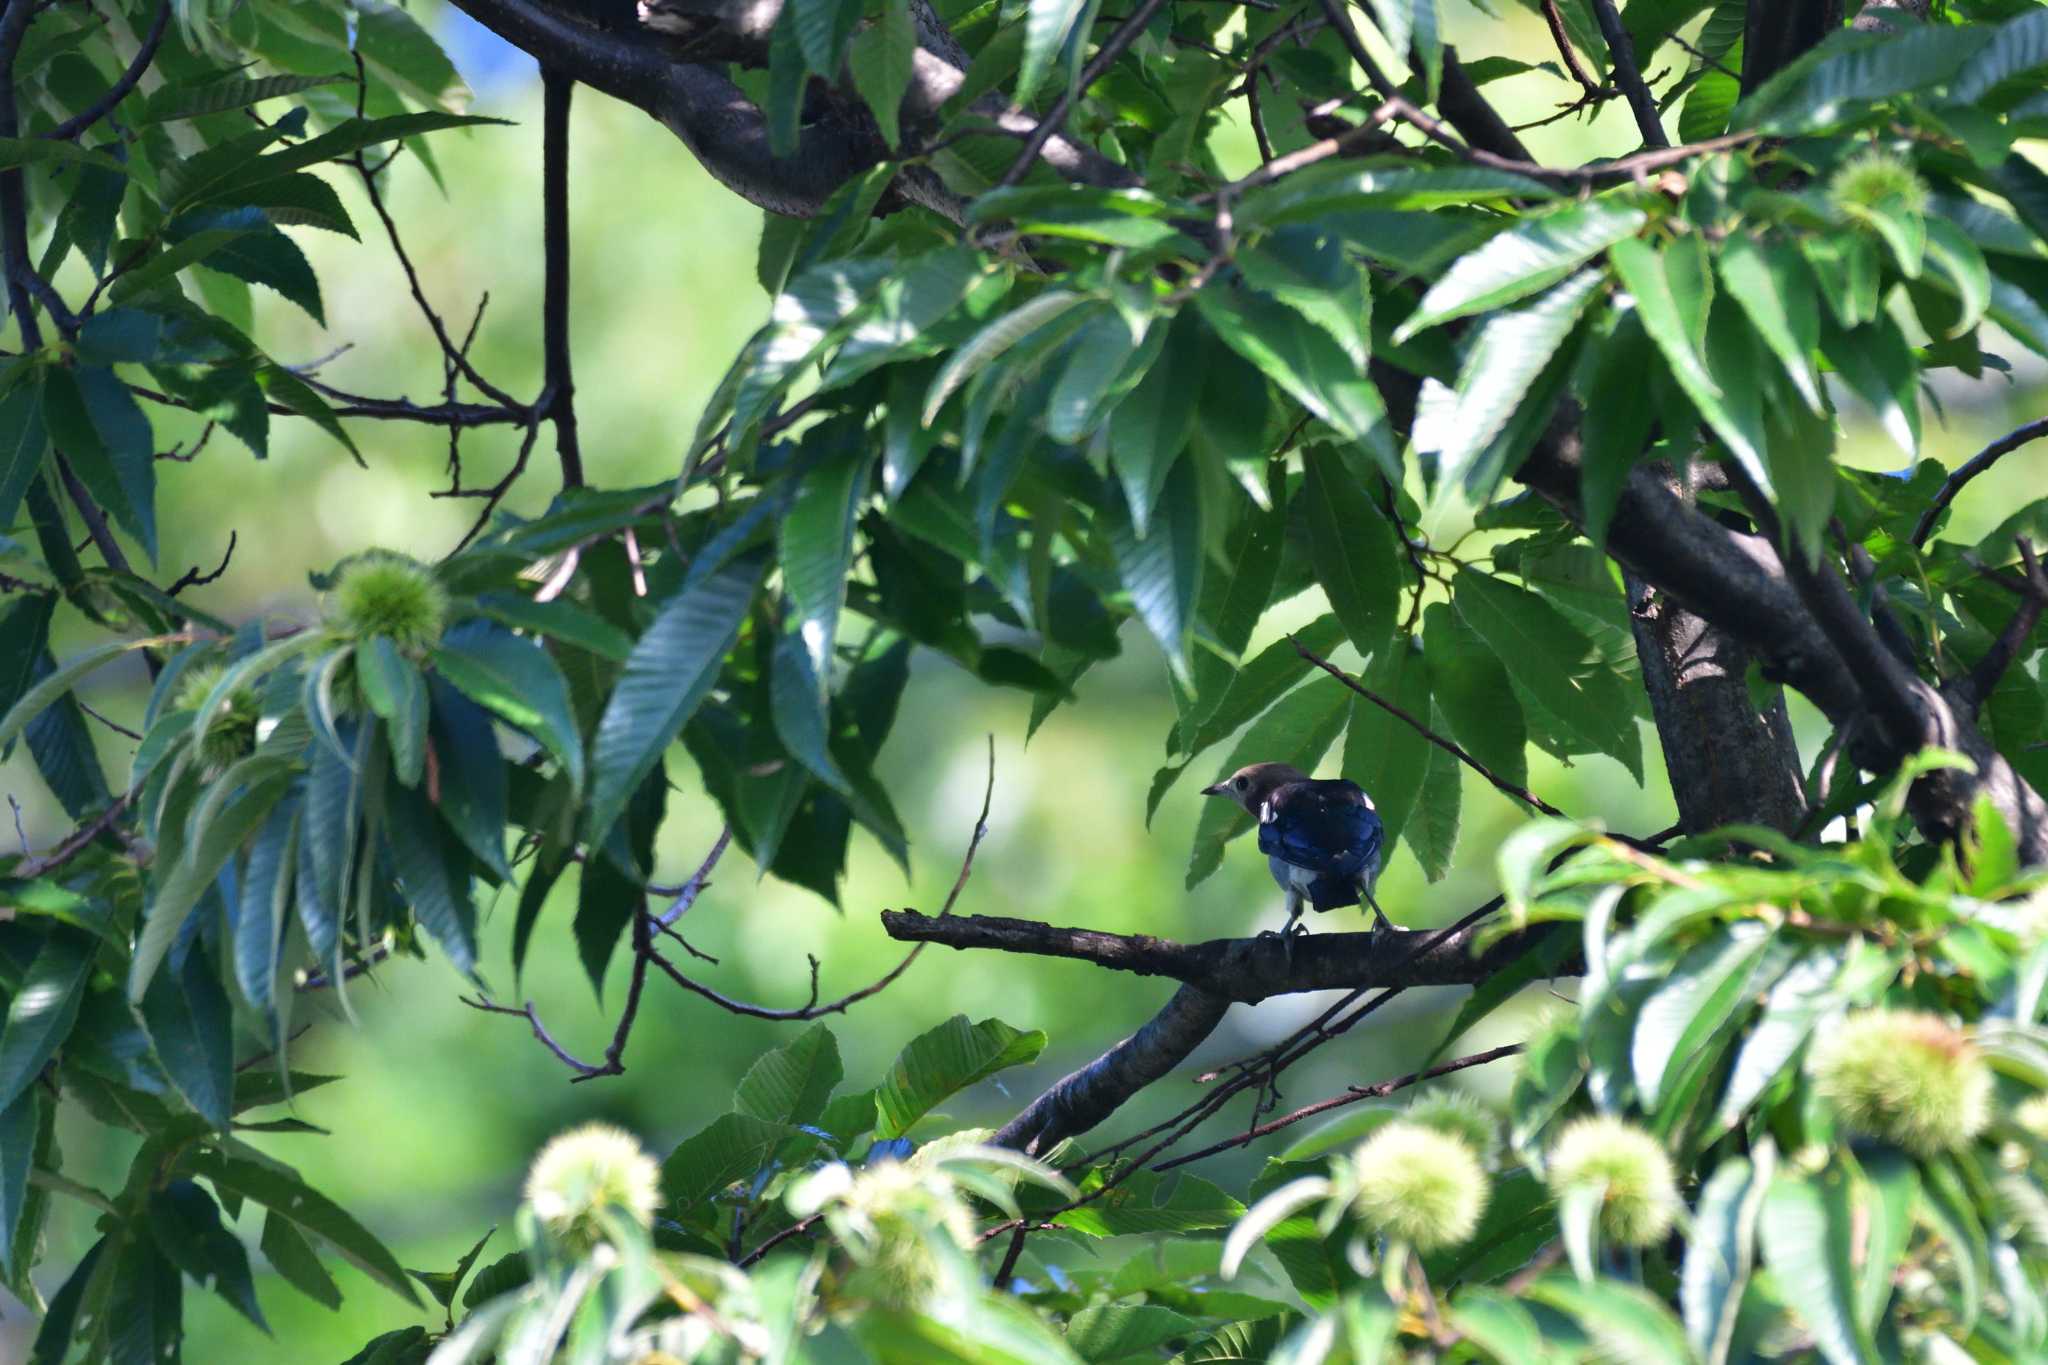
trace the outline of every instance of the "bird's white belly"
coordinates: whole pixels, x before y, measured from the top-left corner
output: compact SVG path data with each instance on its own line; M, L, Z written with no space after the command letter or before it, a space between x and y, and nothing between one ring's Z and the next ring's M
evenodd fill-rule
M1315 871L1294 865L1275 855L1269 855L1269 868L1276 882L1284 889L1305 892L1318 876Z

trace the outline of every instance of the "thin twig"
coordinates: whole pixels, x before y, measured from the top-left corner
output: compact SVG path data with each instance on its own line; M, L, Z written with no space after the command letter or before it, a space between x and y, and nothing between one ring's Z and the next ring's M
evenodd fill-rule
M1602 87L1585 69L1569 37L1556 0L1542 0L1541 8L1555 46L1572 78L1579 83L1590 98L1602 93Z
M159 0L151 26L130 63L119 78L87 109L41 135L45 140L64 141L75 139L113 111L135 88L152 64L165 34L172 9L171 0Z
M569 151L569 112L575 81L566 74L543 67L543 223L544 257L543 336L544 375L543 396L536 406L554 424L563 487L578 487L585 482L573 396L569 316L570 249L568 179Z
M1371 1085L1348 1088L1345 1093L1308 1105L1232 1137L1161 1163L1153 1168L1158 1173L1239 1147L1317 1115L1366 1100L1381 1098L1421 1082L1521 1053L1524 1049L1523 1044L1510 1044L1450 1061L1428 1069Z
M218 580L226 572L237 543L237 533L231 528L230 538L219 565L210 573L202 573L197 565L185 572L165 590L167 596L175 597L188 588L206 586Z
M1555 818L1569 819L1565 813L1528 790L1502 778L1453 741L1437 733L1394 703L1365 687L1346 673L1304 646L1291 632L1289 638L1301 657L1338 680L1354 692L1372 702L1412 728L1419 734L1473 769L1503 793Z
M1924 545L1941 513L1951 504L1964 486L1987 470L2005 455L2048 434L2048 416L2027 423L1990 443L1949 475L1924 510L1912 533L1911 542L1916 548Z
M1071 89L1064 92L1026 138L1019 155L998 182L999 187L1015 186L1027 174L1049 140L1061 131L1073 105L1126 51L1165 4L1165 0L1143 0L1136 10L1116 28L1081 72Z
M1654 149L1669 148L1670 140L1663 127L1656 105L1638 66L1632 38L1620 19L1612 0L1590 0L1599 25L1608 46L1616 83L1626 96L1645 146Z

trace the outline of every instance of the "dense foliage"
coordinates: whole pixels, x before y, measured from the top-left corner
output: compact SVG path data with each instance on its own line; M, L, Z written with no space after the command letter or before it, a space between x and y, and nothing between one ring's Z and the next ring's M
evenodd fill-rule
M0 1271L42 1318L34 1360L173 1360L193 1286L263 1324L241 1227L294 1290L333 1304L332 1256L446 1318L371 1341L357 1361L764 1359L1148 1360L2035 1359L2048 1351L2048 892L2042 889L2048 714L2035 644L2048 499L1971 544L1936 536L1955 488L1932 461L1870 475L1833 458L1844 395L1916 456L1930 376L2009 371L2048 353L2048 179L2023 146L2048 134L2048 12L2024 0L1959 0L1826 34L1768 67L1743 47L1774 35L1738 0L1562 0L1555 63L1447 48L1436 0L1228 5L789 0L785 6L543 13L693 73L728 63L774 150L803 160L835 125L874 153L805 216L770 216L759 259L775 308L700 418L675 480L629 490L582 487L561 312L546 321L547 383L531 402L493 386L429 309L448 366L439 403L349 394L265 352L252 286L322 318L323 288L293 234L359 232L329 177L359 180L402 255L378 186L460 125L455 69L410 13L378 2L9 4L0 13L0 229L14 333L0 378L0 745L22 745L77 828L54 847L0 857ZM1583 971L1578 997L1529 1040L1505 1115L1394 1082L1275 1152L1247 1190L1157 1169L1170 1142L1018 1151L935 1115L942 1100L1041 1052L1044 1034L955 1018L852 1086L821 1023L760 1059L723 1115L659 1162L616 1132L571 1133L536 1164L509 1255L410 1272L355 1218L237 1134L293 1128L295 1010L310 990L351 1010L350 981L391 955L436 953L474 974L480 897L507 888L516 967L550 934L597 986L631 976L616 1043L583 1077L615 1073L649 977L690 985L662 945L684 888L649 886L670 783L701 783L757 866L834 901L855 827L902 860L909 838L875 770L920 648L1035 700L1033 728L1142 626L1178 707L1152 803L1192 765L1339 760L1432 879L1452 857L1465 761L1529 803L1527 753L1611 756L1643 778L1645 692L1622 565L1751 645L1753 712L1800 688L1837 728L1800 786L1801 818L1647 839L1536 819L1499 852L1503 908L1474 939L1527 951L1474 993L1439 1050L1535 979ZM274 421L316 422L347 459L373 419L447 427L458 490L462 431L504 425L524 442L463 546L434 565L373 546L321 577L322 619L221 621L156 579L155 410L193 411L261 459ZM1577 108L1632 102L1646 151L1562 170L1527 160L1482 93L1507 80L1567 82ZM154 680L128 771L102 768L74 689L92 670L140 651ZM1717 561L1643 532L1648 487L1751 554L1788 597L1716 600ZM139 1138L126 1184L100 1191L66 1178L56 1116L71 1111ZM1250 818L1215 801L1196 830L1187 884L1209 876ZM88 1210L99 1239L75 1267L43 1263L46 1222ZM550 433L564 489L541 517L501 509L511 478L543 479ZM1262 619L1307 592L1329 612L1256 651ZM1227 115L1255 128L1256 164L1225 167L1214 134ZM1784 616L1804 602L1844 669L1821 668ZM574 922L542 925L542 901L575 868ZM932 51L965 76L942 101L919 93ZM1347 644L1365 663L1351 688L1316 664Z

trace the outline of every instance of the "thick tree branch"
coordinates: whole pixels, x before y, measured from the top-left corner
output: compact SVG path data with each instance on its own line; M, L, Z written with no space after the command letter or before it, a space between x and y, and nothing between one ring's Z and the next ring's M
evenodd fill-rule
M1135 1093L1170 1072L1212 1033L1232 1002L1194 985L1182 985L1159 1013L1131 1036L1053 1085L994 1135L993 1144L1040 1156L1067 1136L1088 1130L1112 1114Z
M881 912L884 929L897 940L1069 958L1140 975L1171 977L1227 1001L1253 1003L1280 994L1361 987L1463 985L1480 981L1527 950L1543 930L1509 936L1476 957L1472 952L1472 928L1451 935L1432 930L1311 934L1288 942L1277 937L1232 938L1189 944L1143 935L1122 935L1003 917L981 916L932 917L908 910Z

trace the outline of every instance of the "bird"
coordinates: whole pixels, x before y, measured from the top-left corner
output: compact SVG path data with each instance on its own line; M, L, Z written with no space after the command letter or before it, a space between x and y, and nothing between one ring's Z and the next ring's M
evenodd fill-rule
M1358 904L1362 896L1375 914L1375 934L1392 926L1372 895L1384 862L1383 825L1367 792L1349 779L1314 779L1286 762L1252 763L1202 790L1202 795L1229 798L1257 820L1259 849L1267 855L1271 874L1287 895L1287 926L1281 933L1291 942L1306 904L1321 912Z

